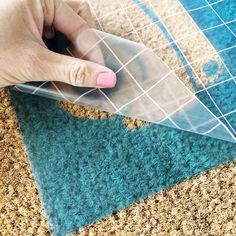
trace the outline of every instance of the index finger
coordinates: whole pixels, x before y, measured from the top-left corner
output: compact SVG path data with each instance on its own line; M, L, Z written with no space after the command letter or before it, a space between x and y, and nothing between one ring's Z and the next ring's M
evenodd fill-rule
M65 3L71 8L83 19L88 23L89 27L94 28L95 26L95 24L93 16L89 6L88 2L81 0L65 0Z
M66 35L68 39L72 42L73 46L74 47L70 47L70 50L75 57L79 58L84 55L84 59L103 65L104 65L104 61L103 56L98 44L97 44L100 40L96 33L91 30L89 30L89 26L87 22L80 16L68 5L64 2L60 0L54 0L55 5L54 10L52 25L59 31L65 35ZM74 7L79 6L74 1L73 0ZM69 4L72 4L71 0Z

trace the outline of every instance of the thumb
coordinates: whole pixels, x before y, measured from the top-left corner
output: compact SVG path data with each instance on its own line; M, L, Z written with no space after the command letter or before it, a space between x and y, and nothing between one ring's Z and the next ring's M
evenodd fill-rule
M114 72L106 67L92 62L75 58L69 56L57 54L44 48L41 51L41 57L40 55L38 66L32 70L34 70L33 81L55 81L67 83L79 87L83 87L106 88L113 88L116 84L116 76Z

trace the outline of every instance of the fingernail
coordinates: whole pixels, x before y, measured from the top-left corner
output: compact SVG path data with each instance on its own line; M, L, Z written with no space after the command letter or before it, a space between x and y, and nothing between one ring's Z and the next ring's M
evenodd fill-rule
M97 80L97 86L101 88L113 88L116 84L116 77L114 73L102 73L98 75Z

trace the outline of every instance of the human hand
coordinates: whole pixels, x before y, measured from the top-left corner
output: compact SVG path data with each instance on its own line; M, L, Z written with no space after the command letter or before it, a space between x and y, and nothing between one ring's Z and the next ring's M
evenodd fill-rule
M92 16L86 3L76 0L71 0L64 2L61 0L14 0L8 1L0 0L0 87L4 87L12 85L34 81L56 81L65 83L80 87L113 88L116 83L116 76L114 72L107 68L99 64L101 58L96 60L96 55L101 57L98 52L99 50L94 51L91 57L91 62L89 56L85 60L58 54L48 50L41 37L54 38L54 28L65 35L74 44L76 48L79 48L81 35L85 35L92 23Z

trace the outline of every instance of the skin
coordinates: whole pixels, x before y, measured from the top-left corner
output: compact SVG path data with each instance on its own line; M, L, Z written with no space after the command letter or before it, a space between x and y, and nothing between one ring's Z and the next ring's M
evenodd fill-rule
M79 1L45 0L16 0L6 1L0 0L0 75L0 87L4 87L12 85L34 81L54 81L63 82L74 86L83 87L112 88L116 83L116 76L114 72L102 65L103 61L102 54L98 46L94 48L83 59L79 59L85 48L87 49L99 40L98 38L89 28L93 26L92 15L86 2ZM71 56L57 54L47 49L41 37L53 38L55 29L66 35L72 44L70 51L72 52Z

